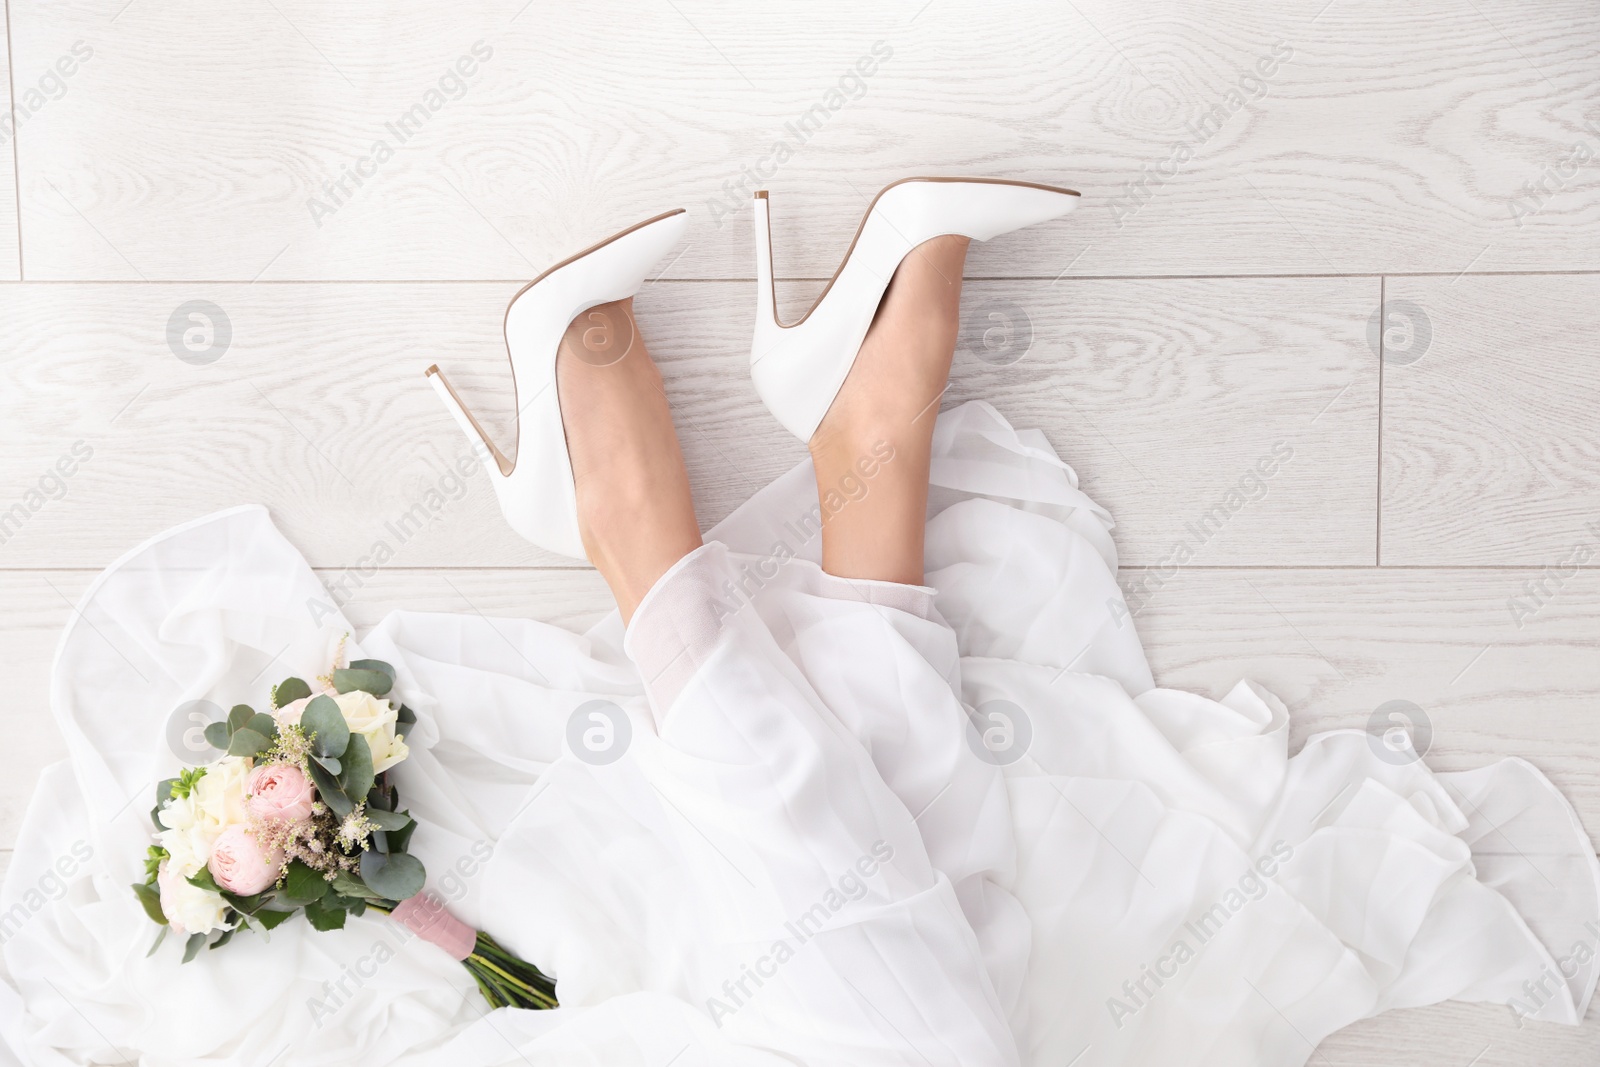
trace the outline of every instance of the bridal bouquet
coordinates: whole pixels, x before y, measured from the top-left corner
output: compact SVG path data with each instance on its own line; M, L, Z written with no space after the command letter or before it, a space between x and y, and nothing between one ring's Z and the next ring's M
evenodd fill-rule
M219 949L244 928L265 934L300 914L317 931L343 928L347 917L370 909L386 913L462 961L492 1007L555 1008L554 983L534 966L508 953L484 932L474 932L444 911L441 901L424 893L425 866L406 851L417 823L405 809L387 773L409 755L405 737L416 720L413 711L386 698L394 684L394 668L380 660L358 660L319 679L320 693L299 677L288 678L273 689L271 713L240 705L205 730L206 741L226 754L208 766L189 769L159 784L151 816L157 830L147 856L145 882L132 886L148 916L161 927L152 954L170 931L184 938L183 963L192 960L202 948Z

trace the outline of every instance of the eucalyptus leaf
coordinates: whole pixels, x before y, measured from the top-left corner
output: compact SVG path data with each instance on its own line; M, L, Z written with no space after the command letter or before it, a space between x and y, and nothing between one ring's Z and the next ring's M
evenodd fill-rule
M204 730L205 741L214 748L225 751L229 746L231 733L226 722L219 721L208 724Z
M342 769L342 761L338 758L313 755L311 758L331 775L338 775Z
M198 933L190 936L186 942L182 963L186 964L194 959L207 940L207 935Z
M273 746L269 738L248 727L244 727L234 732L230 740L227 750L227 755L239 757L251 757Z
M168 921L161 906L159 892L155 887L141 883L132 886L135 893L148 917L164 928L168 925Z
M314 761L307 765L320 799L336 815L342 819L352 811L355 806L339 785L337 779L318 763Z
M393 789L380 784L375 784L368 792L366 800L368 811L377 810L392 811L394 806Z
M273 717L264 713L255 713L247 723L246 727L266 737L270 740L275 740L277 733L277 723Z
M398 831L407 826L411 821L409 814L393 812L373 808L369 806L365 816L383 831Z
M255 713L253 709L247 705L240 704L233 707L230 711L227 722L230 733L241 729Z
M161 945L170 929L168 925L162 925L159 930L157 935L146 955L146 958L153 955Z
M396 676L395 667L384 661L373 659L362 659L353 661L348 666L353 669L377 671L385 674L393 680Z
M319 755L337 757L342 757L348 744L350 733L339 706L333 699L325 695L319 695L309 702L302 714L300 724L306 732L313 735L313 750Z
M393 688L394 680L392 675L381 671L350 668L348 669L335 669L332 673L333 686L340 694L355 691L364 691L375 697L383 697Z
M291 677L283 680L272 690L272 701L274 708L282 708L293 702L310 696L312 691L306 682L297 677Z
M397 722L407 724L416 722L416 713L406 705L402 704L397 710Z
M358 878L347 872L339 872L332 883L334 891L345 897L358 897L370 900L378 900L385 899L382 895L374 891Z
M375 780L371 752L365 737L359 734L351 734L341 760L343 768L339 776L340 784L348 797L363 797L372 789Z
M370 837L372 848L381 853L386 853L390 852L387 840L387 833L380 829L373 831Z
M386 832L388 848L391 854L403 853L407 851L411 837L419 824L413 820L399 830Z
M403 853L382 854L369 851L362 854L360 862L361 877L368 887L389 899L400 901L415 895L422 889L425 881L425 870L423 864L414 857Z

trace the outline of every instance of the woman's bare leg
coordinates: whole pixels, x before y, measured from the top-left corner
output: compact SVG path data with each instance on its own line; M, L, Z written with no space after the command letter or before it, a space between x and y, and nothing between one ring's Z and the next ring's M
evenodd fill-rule
M557 361L557 387L576 488L579 524L585 550L609 586L626 624L646 593L673 564L703 543L692 503L687 473L658 371L648 353L633 316L631 299L591 308L572 323L563 338Z
M923 580L924 540L932 435L941 397L946 387L958 329L961 283L968 238L945 235L925 243L908 255L895 273L847 379L809 443L824 513L823 570L842 577L920 584Z

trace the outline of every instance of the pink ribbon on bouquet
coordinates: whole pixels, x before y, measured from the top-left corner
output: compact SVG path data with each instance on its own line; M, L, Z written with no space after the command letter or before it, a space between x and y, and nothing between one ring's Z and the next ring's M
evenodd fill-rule
M432 893L422 892L398 903L391 913L392 918L421 938L440 947L458 961L463 961L474 951L476 944L476 932L449 913L443 901Z

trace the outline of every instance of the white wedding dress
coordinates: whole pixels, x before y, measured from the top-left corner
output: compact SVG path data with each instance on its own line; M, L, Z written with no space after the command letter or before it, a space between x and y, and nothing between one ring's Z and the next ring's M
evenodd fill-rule
M1589 838L1568 804L1535 768L1513 758L1470 772L1439 774L1357 730L1315 735L1291 759L1285 706L1247 681L1219 701L1155 687L1116 583L1111 523L1036 431L1014 431L990 406L975 402L942 414L936 435L926 590L823 575L802 518L816 503L808 465L754 496L652 590L625 637L615 614L583 636L531 621L397 611L359 639L359 654L391 661L419 721L396 782L421 824L412 846L453 911L559 979L560 1010L487 1012L460 965L377 914L324 934L297 920L180 966L174 943L146 957L155 932L127 886L141 880L154 784L179 766L167 740L175 709L192 700L261 705L277 678L323 672L347 623L313 609L327 594L260 507L238 507L168 531L117 561L86 593L60 644L51 697L71 758L43 770L0 899L9 986L0 986L0 1058L40 1065L134 1062L151 1065L823 1064L1300 1065L1332 1030L1387 1009L1454 999L1503 1002L1542 1020L1577 1023L1594 991L1600 935L1600 874Z

